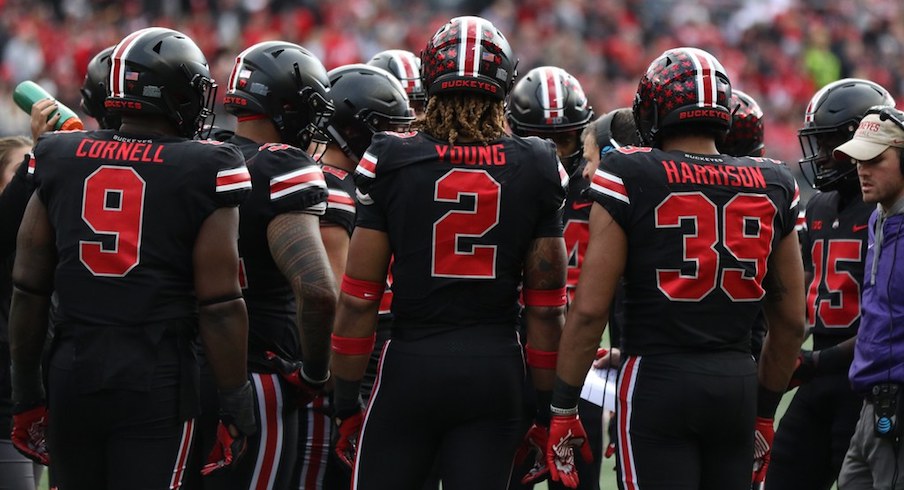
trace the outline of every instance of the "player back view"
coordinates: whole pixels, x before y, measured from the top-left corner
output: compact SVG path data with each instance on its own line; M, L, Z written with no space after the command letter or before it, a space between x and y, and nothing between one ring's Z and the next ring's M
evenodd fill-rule
M202 52L186 35L165 28L147 28L128 35L112 50L106 109L123 117L120 131L50 133L39 140L28 168L39 183L24 216L14 274L16 289L11 324L13 363L13 396L16 406L14 439L21 450L46 461L42 424L48 423L40 380L40 364L51 288L58 294L56 333L49 361L49 423L47 441L53 463L53 479L62 488L179 488L191 446L197 409L197 366L191 343L199 331L219 389L220 425L209 471L232 465L242 454L246 437L255 431L251 392L245 369L246 313L238 282L237 209L251 185L243 157L234 146L191 140L210 113L216 90Z
M788 379L803 336L802 270L795 226L799 191L787 167L774 160L720 155L715 146L731 125L731 84L721 65L710 53L694 48L670 49L653 61L640 81L633 109L638 129L647 147L624 147L603 156L588 193L595 202L590 217L590 239L580 280L562 338L558 366L548 450L551 474L567 483L575 481L570 446L583 446L584 431L577 419L579 387L596 351L611 297L619 278L624 275L626 320L622 338L623 355L618 384L618 470L621 489L750 489L755 422L760 460L768 453L774 411ZM764 303L771 329L761 361L758 390L757 367L750 354L751 329Z
M419 489L437 458L444 489L506 488L517 444L522 438L521 404L524 363L517 335L519 285L523 282L528 324L528 363L541 367L533 378L542 390L552 389L551 369L564 310L566 265L560 212L568 180L551 143L537 138L505 137L503 130L503 100L512 83L516 64L506 39L489 21L476 17L456 17L435 33L421 56L429 98L425 119L419 133L378 133L357 168L356 179L361 195L333 336L335 400L340 436L336 451L349 462L356 456L354 441L359 441L352 488L369 489ZM359 385L374 341L373 331L391 255L393 259L393 332L383 351L379 374L364 418L359 403Z

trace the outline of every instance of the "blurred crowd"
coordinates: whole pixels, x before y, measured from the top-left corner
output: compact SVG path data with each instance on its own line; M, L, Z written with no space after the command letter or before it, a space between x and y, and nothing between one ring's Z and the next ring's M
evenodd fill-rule
M562 67L579 79L598 114L631 103L641 73L653 58L667 48L684 45L700 47L713 53L725 66L735 86L754 96L765 111L767 155L793 163L801 156L796 136L808 99L820 86L842 77L863 77L884 85L900 100L904 99L904 4L899 0L432 0L421 1L397 0L63 0L0 0L0 135L28 134L29 118L12 104L11 91L20 80L33 79L73 109L78 107L80 87L88 60L98 51L117 42L124 34L149 25L167 26L191 35L211 61L213 74L222 85L238 52L258 41L281 38L312 49L328 69L345 64L365 61L382 49L401 48L418 53L435 30L452 15L477 14L489 19L508 35L523 74L533 67L550 64ZM232 123L222 117L220 124Z

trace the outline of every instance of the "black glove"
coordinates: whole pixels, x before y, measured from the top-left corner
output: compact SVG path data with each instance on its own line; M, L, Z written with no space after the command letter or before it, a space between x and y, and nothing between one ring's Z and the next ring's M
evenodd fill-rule
M295 389L295 400L299 407L303 407L307 405L317 396L323 393L326 382L329 378L328 371L326 378L320 381L312 380L304 374L303 363L300 361L291 362L272 352L268 351L265 358L271 363L271 367L286 381Z
M247 436L256 433L257 429L253 405L253 394L250 382L246 382L242 387L228 390L219 390L218 395L220 414L220 421L217 428L217 437L214 445L201 472L206 476L223 469L234 466L244 453L247 447Z
M801 350L796 362L794 371L789 382L788 389L792 389L810 381L817 375L817 368L818 354L814 355L814 351L805 350Z

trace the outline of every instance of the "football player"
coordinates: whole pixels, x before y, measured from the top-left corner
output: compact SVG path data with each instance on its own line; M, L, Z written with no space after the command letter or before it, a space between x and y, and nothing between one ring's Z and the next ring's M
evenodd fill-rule
M802 127L798 131L803 153L800 163L804 175L818 192L808 201L801 244L808 280L806 313L813 340L813 351L800 353L801 366L795 373L795 382L803 382L782 419L776 434L772 460L766 480L766 489L829 489L836 480L859 418L862 401L852 390L848 378L848 369L853 358L853 344L860 321L860 304L868 239L868 220L876 205L863 202L855 164L834 159L833 150L853 137L861 119L872 105L895 105L887 89L871 81L860 79L843 79L829 84L814 94L806 110Z
M330 98L335 110L326 128L328 142L320 161L329 191L326 212L320 223L322 237L334 276L339 281L343 277L351 234L355 224L356 208L356 192L352 173L376 132L383 131L407 131L414 120L402 85L388 71L361 63L336 68L328 72L330 87ZM327 398L317 397L302 418L303 445L300 484L302 488L348 488L348 475L330 454L333 424L329 414L331 407ZM374 348L367 381L361 392L366 396L376 377L376 366L381 348ZM381 315L380 339L388 338L389 319ZM388 303L381 310L388 313ZM389 302L392 294L388 294L384 297Z
M113 48L105 108L123 119L119 130L49 133L37 142L28 170L40 184L25 210L13 274L14 292L10 323L14 417L13 442L21 452L46 465L53 458L54 478L61 488L179 488L192 442L197 394L193 381L198 376L191 343L198 329L218 387L220 414L217 443L210 455L210 471L230 467L242 456L247 437L256 431L251 387L246 374L247 317L238 278L238 206L252 184L241 153L233 146L192 140L210 115L216 91L204 55L189 37L169 29L153 27L132 32ZM49 362L48 397L43 393L40 359L45 338L51 288L58 296L56 332Z
M328 378L329 334L334 314L337 291L319 231L319 217L326 209L327 187L320 167L305 151L314 135L322 131L332 112L327 74L321 62L303 47L279 40L253 45L238 55L226 87L225 108L238 119L235 135L228 141L241 149L251 174L252 190L248 200L240 206L239 246L241 283L249 315L248 367L254 391L258 433L249 439L248 454L233 471L207 482L207 488L240 489L272 488L285 490L298 488L293 479L298 447L298 405L305 406L322 388Z
M594 117L593 111L578 80L560 67L542 66L531 70L515 84L507 100L505 116L512 133L521 137L537 136L553 141L559 158L569 175L569 183L563 215L564 235L568 259L567 287L569 298L573 297L587 243L589 213L592 202L582 197L582 192L589 187L589 181L581 176L587 162L583 158L582 133ZM598 489L602 444L602 408L582 399L580 406L582 416L588 423L587 427L595 460L590 463L579 463L579 472L582 476L583 488ZM524 448L519 454L525 454L530 447L537 457L527 475L514 474L525 484L544 479L549 472L545 467L544 449L537 439L547 434L549 419L536 421L534 426L529 429ZM536 404L529 401L530 417L536 410ZM560 482L550 482L550 488L561 488ZM548 404L548 399L537 402ZM541 414L548 415L544 409Z
M799 191L788 169L778 161L720 156L715 143L726 135L731 123L731 84L721 64L710 53L694 48L669 49L652 62L640 81L633 108L636 123L646 147L624 147L604 156L591 184L590 239L576 294L562 335L547 454L551 476L572 488L579 482L573 458L591 456L577 408L582 383L596 352L616 285L623 275L626 287L626 320L622 338L623 355L618 384L618 472L622 488L664 488L749 489L752 453L758 470L768 455L774 414L792 370L803 336L803 276L795 227ZM759 367L759 381L749 349L751 328L764 302L771 329Z
M392 49L379 52L370 59L366 64L386 70L398 79L404 88L409 100L409 104L418 120L423 119L426 102L426 91L423 84L421 72L421 60L408 50Z
M516 62L505 36L488 20L471 16L454 18L439 29L422 52L422 65L428 96L426 114L418 132L377 134L359 163L355 179L361 194L332 340L335 405L340 434L336 449L340 457L354 464L353 488L420 488L437 457L444 489L507 488L514 454L523 436L522 409L524 362L517 333L519 285L523 284L528 336L527 357L538 390L550 391L559 331L564 320L566 265L561 214L568 178L549 140L505 136L503 101L512 84ZM358 390L374 345L375 322L391 256L393 260L392 336L383 349L378 380L364 414Z

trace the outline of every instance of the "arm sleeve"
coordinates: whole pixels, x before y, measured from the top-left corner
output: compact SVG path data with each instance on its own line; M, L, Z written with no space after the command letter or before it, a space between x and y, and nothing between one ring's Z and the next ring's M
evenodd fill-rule
M245 201L251 189L251 178L245 163L244 157L238 148L230 144L224 144L215 146L214 156L216 164L216 170L214 186L214 195L213 199L215 207L236 207Z
M585 197L602 205L622 228L628 231L631 218L631 176L629 172L631 162L626 162L626 157L618 152L610 152L602 158L600 165L592 178L590 186L584 193Z
M278 146L266 147L261 151L272 152L272 158L268 159L270 163L266 176L269 180L269 199L275 215L290 212L302 212L320 216L324 214L327 208L327 199L328 193L324 174L320 167L303 152L296 147Z
M356 226L383 231L387 229L385 213L379 202L380 188L385 187L387 178L385 174L378 173L378 163L389 143L388 137L384 134L376 134L370 146L364 154L354 174L354 180L357 191L358 206Z

